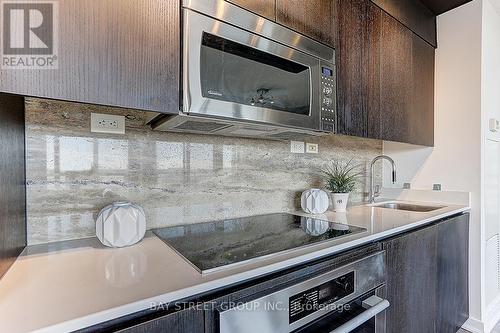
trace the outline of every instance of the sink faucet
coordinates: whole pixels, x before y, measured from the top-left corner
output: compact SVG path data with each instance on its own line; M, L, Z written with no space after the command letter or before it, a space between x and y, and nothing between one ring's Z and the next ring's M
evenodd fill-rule
M384 155L380 155L375 157L372 161L370 165L370 188L369 203L373 203L375 202L375 198L380 195L380 194L379 190L375 190L374 187L374 164L379 160L384 159L388 160L391 164L392 168L392 182L395 183L396 181L396 165L394 161L391 157Z

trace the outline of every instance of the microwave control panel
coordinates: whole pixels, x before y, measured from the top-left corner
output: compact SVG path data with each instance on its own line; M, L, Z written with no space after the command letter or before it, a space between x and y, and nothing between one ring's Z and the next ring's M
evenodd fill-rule
M328 132L335 132L336 116L336 82L335 67L332 65L328 65L322 62L321 67L321 96L320 100L321 104L321 122L322 130Z
M355 292L355 273L353 271L344 275L322 284L311 288L295 295L289 298L289 325L323 308L330 306L335 306L334 303Z

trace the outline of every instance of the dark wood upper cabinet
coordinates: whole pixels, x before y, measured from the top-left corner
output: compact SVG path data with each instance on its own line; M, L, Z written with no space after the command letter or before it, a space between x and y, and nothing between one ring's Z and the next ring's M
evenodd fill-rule
M287 27L330 46L334 46L336 37L335 21L337 9L336 7L337 1L333 0L276 0L276 21L281 24Z
M434 66L434 48L427 40L409 29L395 17L414 10L407 9L419 4L418 0L405 0L400 2L360 0L228 0L233 3L328 45L336 48L338 131L342 134L433 146ZM179 111L181 34L180 29L180 0L165 1L159 0L144 1L124 0L68 0L59 2L59 20L56 24L59 30L58 69L0 70L0 91L13 94L123 107L161 112L175 112Z
M419 0L371 0L371 1L415 33L432 45L432 46L437 47L436 15Z
M338 93L337 106L338 117L337 121L339 133L348 135L377 138L380 136L380 42L381 17L382 11L375 6L364 0L338 0L338 12L342 14L337 17L338 41L336 50L337 60L337 89Z
M366 12L365 27L364 46L366 61L366 76L362 82L365 87L366 104L366 110L368 122L367 125L367 136L371 138L381 138L381 118L380 114L381 102L381 67L381 40L380 40L382 25L382 18L383 12L377 7L368 2Z
M253 12L270 20L275 21L276 17L276 0L227 0L227 1L237 5L252 12Z
M58 69L0 70L0 91L16 94L132 108L163 112L167 111L176 112L179 108L180 34L180 0L153 0L147 1L125 0L59 0L59 22L55 24L59 32Z
M410 120L412 93L412 33L397 21L386 13L382 13L381 20L380 51L380 139L393 141L410 142Z
M430 146L434 144L434 48L387 13L368 0L337 0L339 15L337 20L338 38L336 52L337 74L337 116L338 132L342 134Z
M433 146L434 142L434 47L407 29L392 17L383 12L382 17L381 39L380 44L380 97L379 113L380 121L380 134L378 138L391 141L395 141L427 146Z
M432 11L435 15L439 15L444 13L457 7L461 6L466 3L467 3L473 0L421 0L424 5Z
M362 83L369 82L366 76L368 68L367 65L368 59L365 50L365 38L366 2L363 0L338 0L338 6L339 12L342 13L337 19L339 38L336 50L337 62L337 131L342 134L365 137L367 133L368 116L366 110L366 93L368 90L368 86Z
M430 146L434 146L434 77L435 55L435 49L417 35L412 35L412 79L411 81L413 86L411 90L412 94L409 117L409 135L408 142L419 145Z

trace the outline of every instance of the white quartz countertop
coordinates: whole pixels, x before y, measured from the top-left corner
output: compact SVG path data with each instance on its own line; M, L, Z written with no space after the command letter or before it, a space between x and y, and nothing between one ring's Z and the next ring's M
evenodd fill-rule
M223 287L351 248L429 223L429 222L469 210L468 205L449 205L431 212L418 212L400 211L363 205L351 207L347 213L328 212L317 217L368 229L368 231L281 254L271 256L211 273L202 275L161 240L151 234L138 244L127 248L115 249L106 248L93 238L28 247L0 281L0 332L63 332L75 330L149 308L160 303L166 303Z

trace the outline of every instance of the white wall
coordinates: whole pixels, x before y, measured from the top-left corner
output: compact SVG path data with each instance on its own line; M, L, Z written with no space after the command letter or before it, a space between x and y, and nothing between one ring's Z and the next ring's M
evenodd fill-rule
M470 317L481 322L481 217L480 213L481 201L481 47L482 4L481 0L477 0L438 16L438 48L436 52L435 91L435 148L429 148L389 142L384 142L384 153L393 157L398 167L398 185L409 181L414 189L431 189L433 183L441 183L444 190L470 191L472 195L472 203L470 237L470 255L469 259L470 269ZM384 185L390 187L390 176L384 173ZM383 172L388 172L387 167Z
M489 132L488 123L490 118L500 119L500 0L483 0L482 39L482 109L483 175L483 191L482 200L483 223L482 234L484 254L483 258L483 300L484 312L483 319L487 332L500 318L500 305L498 269L499 269L498 237L500 226L499 218L500 214L500 186L499 182L500 172L500 133Z
M488 130L488 120L491 118L500 118L500 0L483 0L482 37L482 109L484 134L484 138L496 140L500 140L500 132L493 133Z

